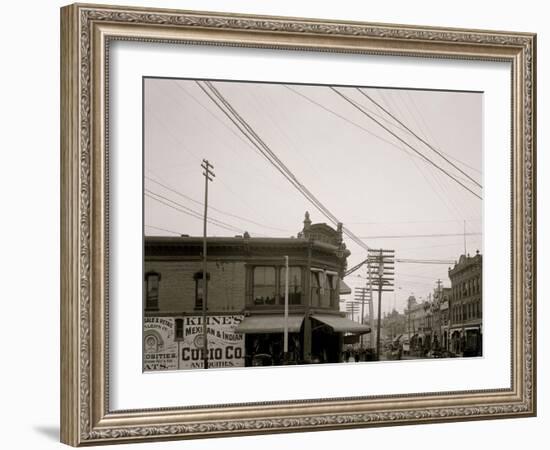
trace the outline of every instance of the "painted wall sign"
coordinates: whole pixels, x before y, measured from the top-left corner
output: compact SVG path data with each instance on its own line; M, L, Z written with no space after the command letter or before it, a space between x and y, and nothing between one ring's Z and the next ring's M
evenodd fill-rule
M203 368L203 327L202 316L184 316L180 317L145 317L144 326L144 342L143 363L144 371L174 370L181 369L198 369ZM207 317L209 368L238 367L244 367L245 346L244 341L244 335L235 333L235 329L243 319L243 315L218 315ZM181 328L176 339L176 324Z
M235 329L243 319L242 315L207 316L207 339L209 368L238 367L243 367L245 354L244 335L235 333ZM180 363L180 369L194 369L203 368L203 324L201 316L182 317L184 321L183 330L184 338L181 342Z
M144 322L144 336L143 367L144 371L174 370L178 368L178 344L175 340L175 320L171 317L145 317Z

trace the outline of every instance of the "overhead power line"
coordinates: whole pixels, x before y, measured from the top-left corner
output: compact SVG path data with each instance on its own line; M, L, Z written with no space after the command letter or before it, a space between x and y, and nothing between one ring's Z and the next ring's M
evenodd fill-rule
M357 225L386 225L393 224L391 225L400 224L414 224L437 223L448 223L459 222L461 225L465 219L468 222L472 222L481 221L481 218L475 218L461 219L446 219L438 220L434 219L420 220L393 221L384 221L362 222L349 222L350 224Z
M254 130L246 120L242 117L222 94L215 88L211 82L205 82L211 91L223 104L231 114L241 124L242 128L238 127L241 131L246 130L246 137L250 139L259 149L268 160L275 167L309 200L328 218L335 223L338 223L338 219L318 200L314 196L296 177L277 156L271 149Z
M454 181L473 195L478 198L482 200L482 197L468 187L451 174L444 169L429 158L427 157L406 141L383 124L375 118L361 106L347 96L342 93L330 85L329 88L346 101L381 127L405 145L419 155L428 162L440 171L442 172Z
M361 239L384 239L405 238L417 238L440 237L447 237L462 236L466 235L470 236L479 235L483 234L479 232L469 232L467 233L436 233L432 234L402 235L387 235L365 236L360 236Z
M426 160L417 154L409 151L403 146L382 137L363 126L328 107L313 99L307 95L299 91L288 85L284 85L284 87L312 104L317 106L353 126L363 131L381 141L404 153L411 158L416 158L426 164ZM402 129L399 125L394 124L390 119L387 119L369 110L373 114L395 127ZM456 176L460 180L469 182L466 179Z
M145 227L160 231L162 231L174 234L180 236L182 233L164 228L151 225L147 224L145 224Z
M350 119L328 107L316 101L307 95L299 91L288 85L284 85L284 87L299 96L303 98L312 104L317 106L351 125L367 133L381 141L396 148L397 149L404 152L410 156L418 156L410 154L406 149L404 149L395 143L378 135L367 128Z
M379 108L391 117L400 125L413 136L442 158L465 176L475 184L481 188L483 188L481 184L447 158L442 152L436 149L428 142L419 136L411 129L399 119L389 111L377 102L369 95L367 94L359 88L357 88L357 91L373 103Z
M423 264L436 264L451 265L455 263L455 261L451 260L444 260L418 259L396 259L395 261L399 263Z
M224 96L213 86L212 82L206 81L202 83L198 81L196 83L203 91L243 134L261 153L310 203L332 222L336 225L341 223L297 178L253 129L251 125L241 116ZM347 228L343 227L343 232L358 245L365 249L369 249L368 245L356 236Z
M475 172L480 175L482 175L482 171L480 169L473 166L457 158L452 155L441 150L441 146L435 138L435 136L430 132L430 128L416 103L414 98L409 91L405 91L406 94L413 108L418 116L420 120L416 125L423 131L424 137L430 137L433 144L444 154L449 158L453 160L463 166ZM413 120L415 116L411 113ZM425 128L426 129L422 128L422 123ZM406 105L406 102L403 103Z
M411 161L421 176L425 181L431 192L432 192L438 197L441 202L449 211L453 215L457 218L462 217L458 207L452 196L446 193L446 185L438 179L439 172L433 172L419 165L415 160L415 158L411 158ZM386 97L381 90L380 94L387 108L391 111L390 102L393 104L397 111L401 111L398 104L397 99L401 99L400 91L396 92L399 94L394 98L392 96ZM456 178L469 183L471 182L455 174ZM422 158L415 154L416 157L425 164L429 164ZM408 107L405 101L402 102L408 111ZM411 115L417 124L415 117L411 112ZM399 125L394 123L395 127ZM402 127L398 128L402 131ZM419 117L423 120L421 116Z
M200 213L196 211L170 199L152 191L145 189L145 196L154 200L177 211L181 212L190 216L198 219L202 221L203 217ZM242 230L230 224L224 222L217 219L211 218L207 218L209 223L232 232L242 233Z
M289 232L289 230L282 229L263 224L244 217L227 212L213 206L209 206L209 208L219 213L244 221L248 222L257 226L283 232ZM147 176L145 176L146 179L166 189L171 192L196 204L203 206L204 203L194 199L167 185Z

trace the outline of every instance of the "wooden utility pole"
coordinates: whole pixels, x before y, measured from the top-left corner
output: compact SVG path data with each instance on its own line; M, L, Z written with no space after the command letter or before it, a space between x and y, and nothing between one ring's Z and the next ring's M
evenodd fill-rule
M346 312L351 316L351 320L354 321L355 321L355 313L358 312L359 312L359 303L357 302L348 302L346 305Z
M284 308L284 340L283 347L284 363L288 363L288 326L289 304L289 257L285 256L285 277Z
M207 266L207 219L208 197L208 185L209 181L212 182L215 175L212 171L213 167L208 160L204 159L201 165L204 171L203 174L205 178L205 193L204 208L203 231L203 271L202 275L203 285L202 313L203 331L203 355L204 369L208 369L208 339L207 316L208 285Z
M409 348L410 350L411 338L410 320L411 312L411 304L412 304L411 300L411 296L410 295L407 301L407 314L408 318L407 325L408 336Z
M374 326L374 317L373 294L373 289L371 268L370 265L370 261L367 262L368 282L368 289L370 302L369 303L369 324L371 329L370 336L370 349L374 349L375 345Z
M370 316L372 317L372 291L370 286L355 288L355 295L354 299L361 304L361 310L360 323L364 325L365 311L365 303L367 303L370 307L371 312ZM363 334L361 334L360 339L360 345L362 349L364 347ZM371 324L371 336L373 333L373 327Z
M381 320L381 306L382 292L392 292L394 284L393 281L395 259L394 250L380 249L369 249L368 253L369 266L368 264L369 275L372 285L377 287L378 291L378 314L376 344L376 356L377 360L380 360L380 342Z

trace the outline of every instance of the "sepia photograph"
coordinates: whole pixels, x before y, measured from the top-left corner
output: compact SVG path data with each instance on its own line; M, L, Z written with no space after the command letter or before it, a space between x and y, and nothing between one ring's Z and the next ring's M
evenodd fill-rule
M407 4L374 14L371 8L346 11L236 8L231 12L154 7L74 4L62 7L57 42L60 59L59 172L60 196L59 211L60 307L57 318L60 353L56 370L60 395L60 441L75 446L253 436L254 442L269 442L269 436L321 431L323 444L331 430L407 426L476 425L482 435L499 420L537 416L537 260L537 53L540 43L527 22L504 23L489 7L478 15L428 16ZM408 432L404 442L427 441Z
M325 85L143 77L143 372L321 364L363 364L444 358L483 357L483 91L415 90L405 87Z

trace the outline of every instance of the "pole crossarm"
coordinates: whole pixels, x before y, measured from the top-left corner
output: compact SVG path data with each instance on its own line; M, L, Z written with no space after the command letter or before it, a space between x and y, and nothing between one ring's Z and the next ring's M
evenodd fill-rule
M394 278L395 250L387 249L369 249L367 260L367 272L371 294L374 287L378 292L377 330L376 339L376 358L380 361L381 339L381 328L382 292L393 292Z

